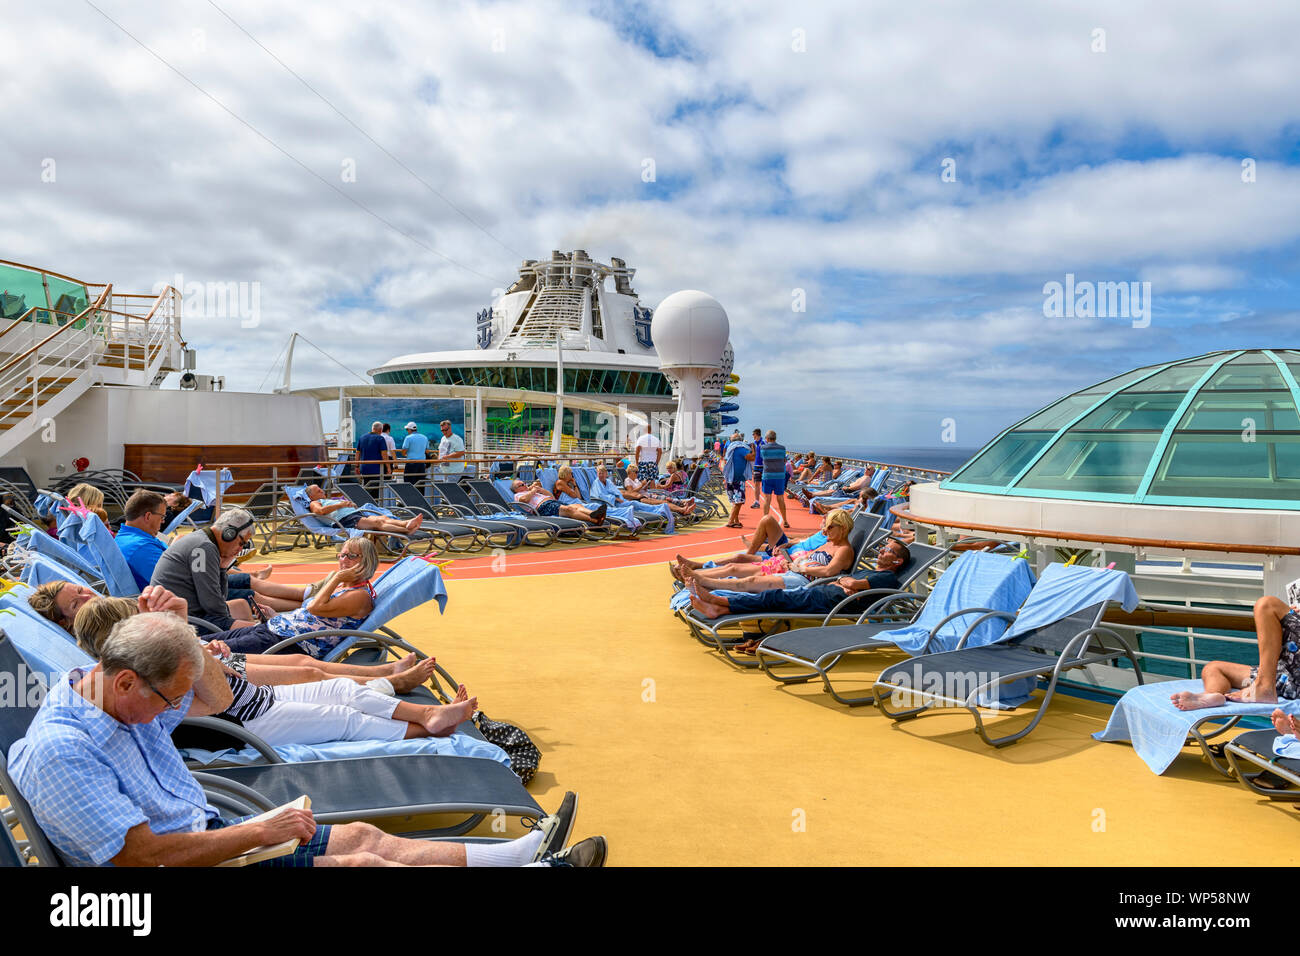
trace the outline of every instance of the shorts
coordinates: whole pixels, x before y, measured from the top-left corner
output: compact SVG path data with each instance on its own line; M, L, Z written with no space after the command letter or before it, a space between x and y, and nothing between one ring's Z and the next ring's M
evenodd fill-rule
M225 632L219 635L211 635L211 639L219 639L224 641L234 653L247 654L253 653L258 654L265 653L267 649L287 639L273 632L265 622L258 624ZM300 648L294 647L283 651L283 653L301 653Z
M763 494L784 495L786 488L786 479L784 473L770 476L764 476L761 482L761 486Z
M249 865L261 867L300 868L313 866L314 857L325 855L331 831L331 825L326 824L317 826L313 835L308 841L301 843L294 853ZM207 830L215 830L237 825L252 819L261 814L249 814L229 820L215 819L208 821Z
M337 519L338 523L344 528L349 529L355 529L362 518L368 517L366 513L360 511L356 511Z
M658 479L658 466L653 462L638 462L637 467L637 476L639 480L647 481L645 480L653 481Z
M1293 700L1300 699L1300 614L1292 611L1282 618L1283 642L1277 666L1276 685L1276 694L1279 699ZM1258 675L1258 666L1250 669L1250 682L1254 682Z
M742 479L738 481L726 481L726 488L729 500L732 504L743 504L746 499L746 494L745 481Z
M560 502L553 498L541 503L536 510L538 515L544 517L552 517L560 515Z
M796 572L790 571L780 575L783 581L783 585L786 590L801 588L810 584L810 579Z

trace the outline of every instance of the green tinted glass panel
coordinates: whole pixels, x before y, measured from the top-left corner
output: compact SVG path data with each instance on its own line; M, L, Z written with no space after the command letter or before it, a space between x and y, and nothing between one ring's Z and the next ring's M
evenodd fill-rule
M1275 364L1245 364L1238 362L1232 362L1219 369L1201 390L1222 390L1229 389L1259 391L1270 390L1285 390L1287 386L1280 372Z
M1183 393L1153 393L1143 392L1122 392L1112 397L1081 420L1074 428L1131 431L1163 431L1184 397ZM1145 388L1144 382L1138 388Z
M1150 366L1133 370L1111 378L1099 383L1084 390L1080 394L1088 394L1096 397L1116 390L1150 374L1151 370L1158 366Z
M1139 486L1159 437L1149 434L1128 435L1098 431L1080 433L1073 430L1056 442L1017 484L1016 489L1050 490L1079 494L1133 494Z
M1300 501L1300 436L1261 436L1253 442L1196 436L1182 436L1174 439L1148 491L1148 495L1223 500L1242 499Z
M5 318L17 318L33 307L45 309L48 305L40 274L7 266L0 266L0 314Z
M1134 385L1135 390L1139 389L1144 392L1176 392L1183 394L1201 378L1209 366L1217 362L1221 357L1217 356L1212 359L1202 359L1164 369Z
M1046 409L1037 413L1017 426L1016 431L1050 430L1055 431L1068 424L1102 398L1100 394L1086 395L1077 394L1069 396Z
M1044 431L1031 433L1016 431L1005 434L948 480L952 482L980 485L1004 486L1015 477L1052 436L1053 432Z
M1252 429L1256 431L1300 431L1300 423L1290 391L1270 393L1199 393L1179 424L1175 434L1185 431L1228 430L1245 432Z

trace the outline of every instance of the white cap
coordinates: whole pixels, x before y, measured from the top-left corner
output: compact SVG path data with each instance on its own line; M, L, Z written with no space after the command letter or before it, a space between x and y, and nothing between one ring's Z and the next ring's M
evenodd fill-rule
M405 425L406 430L417 430L418 427L416 423L412 421L413 422L409 422Z

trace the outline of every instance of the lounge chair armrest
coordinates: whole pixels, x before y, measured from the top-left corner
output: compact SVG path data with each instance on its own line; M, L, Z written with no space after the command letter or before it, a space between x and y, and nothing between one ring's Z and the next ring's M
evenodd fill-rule
M189 623L202 633L221 633L221 629L211 622L201 618L190 615L187 619Z
M969 625L956 647L957 650L963 649L969 637L980 624L989 619L1001 618L1010 623L1015 620L1015 613L999 611L987 611L973 622Z
M191 771L191 774L204 790L232 796L249 804L260 812L267 812L276 808L275 804L258 792L242 784L222 776L201 771Z
M201 716L203 717L187 717L182 720L180 726L192 727L226 735L241 743L248 745L258 752L269 763L284 763L283 759L260 737L248 731L241 725L215 717Z
M994 609L982 607L968 608L959 610L945 617L932 628L927 637L927 641L921 653L928 654L930 645L937 635L940 629L948 622L969 614L978 614L982 615L976 622L970 625L959 640L959 647L964 645L967 639L979 622L988 619L989 615L1000 613Z
M900 604L909 600L917 600L918 596L911 592L905 591L890 595L874 603L860 615L855 623L860 624L865 623L868 618L876 616L884 612L891 604ZM828 614L827 623L831 620ZM863 595L868 592L858 592Z
M912 594L898 589L869 589L850 594L832 608L826 617L827 623L832 618L840 615L842 609L854 602L867 598L873 598L877 600L881 598L893 595Z

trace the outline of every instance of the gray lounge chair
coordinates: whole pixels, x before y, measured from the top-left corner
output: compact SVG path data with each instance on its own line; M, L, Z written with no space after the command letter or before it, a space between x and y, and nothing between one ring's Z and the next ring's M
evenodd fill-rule
M461 553L471 551L480 551L487 546L488 535L478 527L458 521L451 521L433 518L425 512L407 507L391 507L376 500L367 488L354 480L339 480L338 486L342 494L358 505L370 505L391 511L396 518L403 519L413 517L417 514L424 514L427 520L419 530L433 534L444 542L443 550Z
M873 688L879 710L896 721L914 718L931 709L936 704L966 708L974 718L976 731L985 742L995 747L1007 746L1031 732L1044 717L1062 674L1070 670L1114 662L1123 655L1132 663L1139 684L1144 677L1130 644L1116 632L1099 625L1107 605L1103 600L1049 624L997 643L939 653L911 659L886 669L877 679ZM1042 700L1027 725L1013 733L994 738L986 730L979 702L987 694L996 693L1003 683L1032 678L1049 678ZM909 696L923 703L909 707L890 707L890 698L896 694ZM992 611L973 622L969 631L986 619L1000 618L1013 623L1017 615ZM1112 639L1118 647L1107 646L1106 638Z
M834 687L830 673L848 654L879 649L892 650L898 647L893 641L881 639L880 635L916 624L928 603L934 613L943 613L943 598L932 594L924 598L904 592L877 598L851 625L832 625L853 604L862 605L858 595L850 595L827 614L821 626L799 628L766 638L757 648L756 655L760 667L768 677L782 684L802 683L820 677L827 693L839 702L851 707L875 703L874 691L861 696L845 696ZM975 625L974 621L996 610L988 607L956 607L932 627L920 655L928 654L937 634L950 622L963 619L968 628L958 643L964 645ZM787 669L790 665L799 669L793 674ZM941 577L937 589L943 590Z
M557 515L542 518L528 505L507 498L493 481L482 479L475 479L464 482L477 498L484 504L516 512L524 517L543 521L555 527L557 540L578 541L588 536L588 531L594 527L586 522ZM608 529L598 528L608 535Z
M394 482L387 486L397 499L407 508L441 522L448 522L476 529L484 538L488 547L510 549L521 545L525 531L518 525L501 522L483 520L470 510L455 507L440 497L436 500L423 496L416 486L405 482Z
M218 794L214 806L233 817L249 811L250 794L264 801L263 810L281 805L304 793L312 797L314 815L320 823L386 820L400 833L404 819L429 814L468 815L454 824L435 830L402 833L407 836L455 836L472 830L488 813L497 812L538 819L543 813L512 771L497 761L482 758L419 754L221 768L196 775L207 791ZM30 850L44 862L60 862L48 843L40 838L40 829L9 775L4 757L18 739L24 736L37 710L25 694L19 694L15 706L0 708L0 784L29 842ZM20 673L29 673L15 647L0 630L0 674L14 681ZM243 805L236 797L243 793Z
M1272 728L1245 732L1236 737L1223 748L1231 769L1240 783L1251 791L1279 801L1300 801L1300 759L1274 756L1273 745L1278 735ZM1265 781L1281 786L1281 789L1263 785Z
M487 503L476 501L471 497L467 489L457 482L442 481L436 483L436 488L448 504L466 513L491 522L516 526L524 531L519 543L534 546L545 546L555 542L557 533L556 526L545 519L529 517L517 512Z

